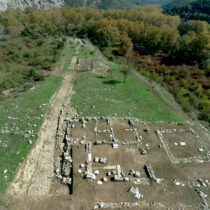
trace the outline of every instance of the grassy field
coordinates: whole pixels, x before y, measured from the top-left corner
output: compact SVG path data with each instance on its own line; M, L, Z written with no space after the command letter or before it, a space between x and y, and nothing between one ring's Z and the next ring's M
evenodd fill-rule
M75 81L74 89L77 93L72 96L72 103L74 107L78 110L80 116L107 116L116 115L120 117L127 117L129 116L138 118L147 121L184 121L184 119L180 112L173 106L166 96L162 93L157 90L152 90L151 86L139 78L132 74L129 75L126 83L123 83L123 76L120 72L120 66L114 63L108 62L109 65L112 70L111 75L106 75L105 77L96 75L91 73L87 73L78 75ZM90 53L86 47L83 47L83 53L80 58L94 57Z
M80 49L79 54L80 59L93 58L98 58L99 57L96 53L96 52L92 50L85 44L83 44Z
M0 102L0 175L0 193L4 192L8 185L11 181L16 170L18 166L23 160L30 150L37 139L39 130L42 123L45 115L49 109L49 101L61 83L62 79L61 77L49 76L44 81L40 82L35 86L29 90L25 92L19 93L11 93L8 99L2 100ZM31 144L28 142L31 140Z
M63 69L64 72L68 71L68 68L70 64L72 58L76 51L76 46L74 43L70 45L70 48L67 47L65 50L65 56L66 54L65 59Z

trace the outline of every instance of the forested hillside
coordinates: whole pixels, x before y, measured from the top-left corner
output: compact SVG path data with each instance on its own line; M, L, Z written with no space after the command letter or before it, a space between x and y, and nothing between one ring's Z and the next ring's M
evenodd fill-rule
M202 0L186 1L180 0L182 1L177 1L173 2L167 6L168 8L167 10L166 8L166 13L170 14L171 15L178 15L182 18L186 20L204 20L210 23L210 1L208 0ZM173 5L174 3L174 7Z
M8 9L25 9L29 7L35 8L38 9L56 9L67 6L76 7L89 7L108 10L112 9L129 8L133 7L134 6L152 4L158 4L162 6L169 5L173 6L180 1L181 4L184 1L192 1L190 0L52 0L0 0L0 11L4 11Z
M156 4L162 5L166 5L172 2L174 0L86 0L76 0L78 1L72 0L67 0L66 3L67 5L75 7L88 6L95 8L104 9L118 9L128 7L128 8L139 5Z
M0 35L1 39L0 44L0 91L20 86L30 81L36 81L44 79L43 75L50 71L52 65L56 60L65 42L64 36L77 36L90 39L94 44L98 46L109 59L127 60L135 65L135 67L145 75L157 81L168 88L175 96L178 102L183 106L186 111L190 111L193 109L199 110L199 118L210 122L209 100L210 68L209 59L210 39L209 24L203 21L199 21L181 22L179 16L163 15L161 7L148 5L127 9L104 11L88 8L64 8L56 10L48 10L44 11L31 9L25 11L17 10L11 10L6 12L0 13Z
M195 0L171 0L170 2L162 6L166 9L168 9L176 6L190 3L194 1L197 1Z
M163 5L168 3L172 1L173 0L0 0L0 11L4 11L8 9L17 9L15 8L24 9L30 7L38 9L52 9L59 8L67 6L76 7L91 7L101 9L107 9L105 10L112 9L129 8L135 6L145 4L158 4Z
M140 0L141 4L146 4L144 5L149 4L153 4L166 5L173 1L174 0Z
M69 0L65 2L67 3L66 4L72 7L90 7L102 9L117 9L125 7L130 7L135 6L140 4L140 0L129 0L131 1L125 0L115 0L117 1L109 0L98 0L100 1L92 0L87 0L89 1L83 0L79 0L77 1L73 0Z
M78 1L72 0L67 0L66 3L67 5L75 7L87 6L95 8L104 9L118 9L128 7L128 8L139 5L156 4L163 5L167 5L174 1L172 0L86 0L76 0Z

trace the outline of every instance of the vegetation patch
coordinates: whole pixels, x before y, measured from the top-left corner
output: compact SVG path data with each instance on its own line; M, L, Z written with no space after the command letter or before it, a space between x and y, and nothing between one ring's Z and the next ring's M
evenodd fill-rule
M24 159L32 147L38 137L38 132L46 114L49 109L49 101L61 83L62 77L49 76L44 81L40 82L35 86L29 90L25 92L19 93L11 93L8 99L0 101L0 175L0 193L4 192L6 188L11 181L16 170L19 165Z
M141 73L151 79L156 81L167 88L175 97L177 101L182 107L184 111L190 113L194 118L197 109L198 113L199 120L204 120L210 123L210 115L209 94L210 80L208 74L203 70L199 69L195 67L185 65L177 66L167 66L158 62L160 61L150 57L146 57L138 60L137 65L138 68ZM149 60L151 62L146 62Z
M172 107L166 97L164 102L158 91L152 89L152 87L143 81L132 74L131 73L124 84L124 75L120 71L120 66L111 62L110 68L113 70L112 76L99 76L91 73L83 74L78 75L75 81L74 89L77 93L72 96L72 103L74 107L78 110L80 116L109 116L116 115L120 117L124 117L128 116L135 117L147 121L184 121L183 116L181 116L179 112L170 111Z
M27 83L33 82L40 81L44 79L44 75L49 75L52 70L53 66L56 64L64 45L64 41L58 39L54 37L48 36L50 37L40 37L35 40L28 37L17 37L8 39L0 40L0 48L1 46L0 55L0 92L4 91L5 89L9 89L19 87ZM71 54L71 50L67 53Z
M83 44L80 49L79 54L79 55L81 59L88 58L94 58L92 57L96 58L98 57L98 56L95 51L96 50L92 50L85 44Z
M65 61L63 69L64 72L68 71L69 66L72 58L76 51L76 48L75 43L74 43L70 45L70 49L68 46L65 50L65 56L66 54L65 59Z

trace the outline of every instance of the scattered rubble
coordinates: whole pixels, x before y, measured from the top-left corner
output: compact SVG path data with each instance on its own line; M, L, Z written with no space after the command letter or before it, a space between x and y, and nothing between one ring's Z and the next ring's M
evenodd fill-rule
M144 149L140 149L140 154L142 155L146 155L147 153L148 152Z
M87 179L95 180L96 179L96 175L94 173L88 172L86 170L84 178L85 177Z
M129 173L131 175L137 178L140 178L140 172L138 171L134 171L136 170L131 169Z
M96 175L99 175L99 170L94 170L94 172L92 172Z
M207 201L206 198L208 197L207 194L206 194L202 191L196 188L195 190L198 194L202 201L201 208L198 209L209 210L209 206Z
M146 133L147 133L151 130L149 128L145 128L144 131Z
M186 146L186 142L180 142L181 147L182 146Z
M98 180L97 183L98 185L102 185L104 183L100 180Z
M105 176L102 180L103 182L107 182L108 180Z
M97 202L95 206L94 205L94 209L103 208L104 207L104 203L102 202Z
M149 203L145 202L147 201L142 200L137 202L132 203L128 202L111 203L109 203L97 202L95 206L94 205L94 209L100 209L98 208L109 209L123 209L132 208L130 209L138 207L141 208L150 208L165 209L165 206L162 204L158 202L154 201L153 201ZM97 203L102 203L102 206L99 206L101 205Z
M128 192L132 193L135 198L139 199L143 199L143 194L140 194L139 191L138 187L132 187L130 188L129 188Z
M5 174L9 171L7 169L4 169L3 174Z
M128 123L130 126L134 126L135 124L134 120L129 119L128 122Z
M198 151L200 152L204 152L204 148L199 148Z
M113 179L113 181L120 182L129 182L130 179L127 177L120 177L116 175L115 175Z
M115 149L119 148L119 145L115 143L113 144L112 145L114 149Z

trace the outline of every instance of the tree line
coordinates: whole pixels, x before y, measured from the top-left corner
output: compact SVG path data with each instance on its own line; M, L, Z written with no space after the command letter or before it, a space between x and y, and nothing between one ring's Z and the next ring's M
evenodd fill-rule
M209 43L209 25L203 21L195 21L187 23L182 23L179 16L172 16L163 14L161 7L148 5L128 9L105 11L88 8L64 8L57 10L51 10L43 11L35 10L30 8L25 11L17 10L11 10L0 14L0 33L5 36L7 35L16 36L21 35L30 37L34 39L40 36L53 35L72 35L84 37L88 37L101 48L111 47L114 53L124 56L128 56L133 50L141 54L157 54L162 56L167 60L174 62L192 64L197 64L204 67L205 63L208 58L207 54Z

